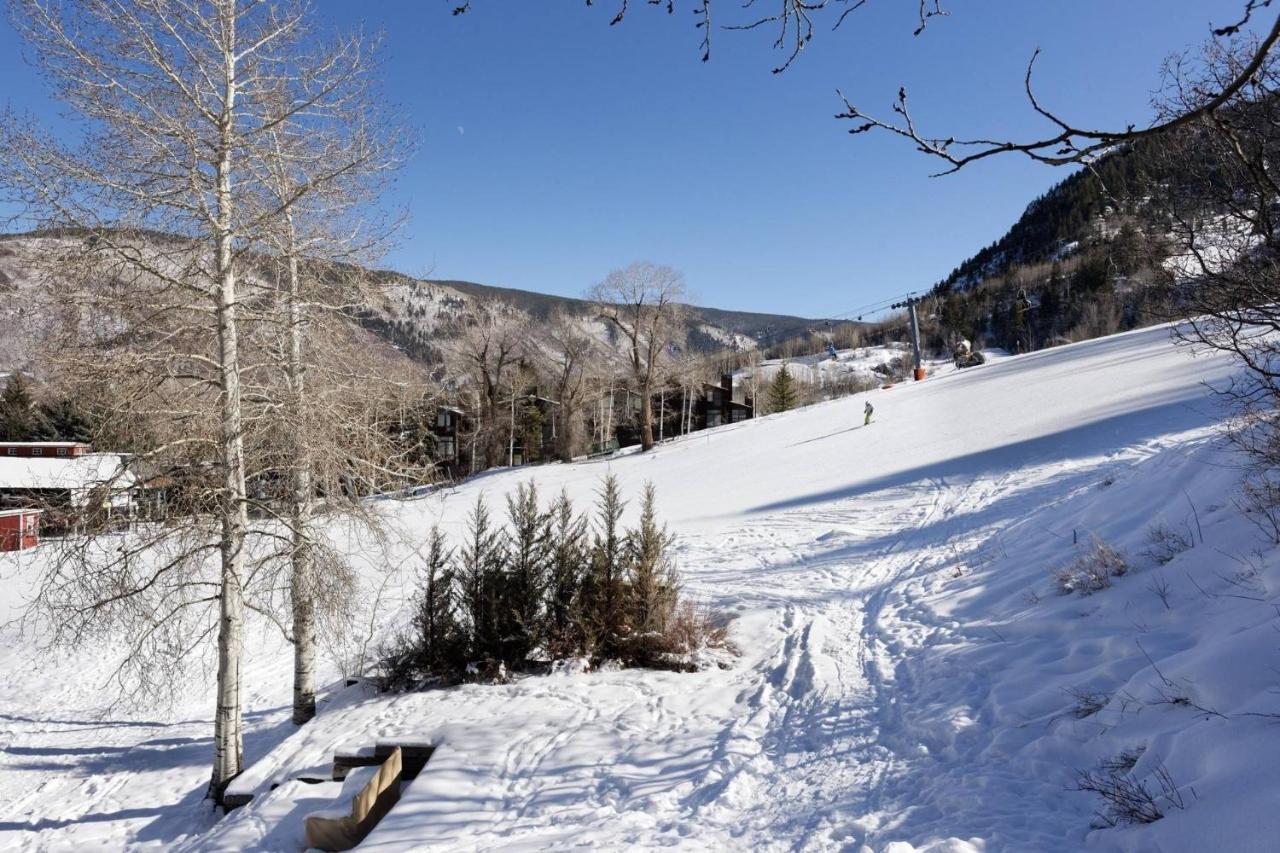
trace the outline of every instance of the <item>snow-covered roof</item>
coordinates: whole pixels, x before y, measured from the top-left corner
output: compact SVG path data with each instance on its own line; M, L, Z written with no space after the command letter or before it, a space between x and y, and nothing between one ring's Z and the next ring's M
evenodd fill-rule
M35 448L80 447L89 447L89 443L73 441L0 441L0 448L14 447Z
M137 478L127 467L127 456L114 453L92 453L76 457L47 458L9 457L0 456L0 490L83 490L106 482L119 491L136 485Z

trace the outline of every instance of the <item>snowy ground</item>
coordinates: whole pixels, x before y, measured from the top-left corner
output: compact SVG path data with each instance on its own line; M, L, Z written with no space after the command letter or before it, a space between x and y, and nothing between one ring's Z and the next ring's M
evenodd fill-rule
M909 344L895 343L883 346L873 346L838 350L835 359L824 353L766 360L755 366L743 368L735 372L735 378L749 381L753 374L759 383L771 382L784 364L797 381L820 386L849 379L884 381L883 375L875 372L875 368L897 359L912 359ZM926 359L924 365L931 376L948 374L955 370L950 359ZM993 349L984 351L989 361L1008 356L1004 350Z
M195 689L170 712L102 711L108 650L82 649L66 661L31 660L30 639L9 634L0 650L0 848L299 849L301 816L329 806L333 787L289 780L324 773L335 749L395 736L434 742L437 755L361 849L599 849L640 848L894 851L1271 850L1280 834L1280 690L1280 562L1234 503L1239 473L1213 434L1220 417L1203 384L1230 376L1222 358L1191 358L1156 328L1068 346L871 393L878 421L861 428L862 399L854 397L685 437L645 455L489 474L460 487L390 506L410 543L436 519L455 530L478 492L496 503L519 482L534 478L546 495L565 488L584 505L604 473L613 471L633 498L647 478L657 485L661 512L680 536L680 560L690 594L735 617L733 636L743 652L731 668L688 675L629 671L532 678L508 685L385 697L358 687L331 691L316 721L295 732L287 721L289 657L268 635L251 644L248 757L257 762L240 782L257 799L218 823L201 801L210 753L208 696ZM1159 793L1154 774L1166 769L1183 805L1151 825L1090 830L1099 798L1073 789L1077 771L1142 747L1131 774ZM1090 597L1056 595L1051 577L1097 535L1126 554L1131 572ZM1195 545L1163 565L1143 554L1148 527L1158 521L1189 535ZM38 554L0 557L0 578L12 613ZM377 563L403 564L412 546L394 541Z

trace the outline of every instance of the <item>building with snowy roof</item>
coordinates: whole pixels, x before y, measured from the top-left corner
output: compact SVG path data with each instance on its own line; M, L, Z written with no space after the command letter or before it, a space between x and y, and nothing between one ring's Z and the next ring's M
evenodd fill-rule
M92 519L96 524L129 517L139 480L130 467L128 454L91 452L89 446L72 443L24 443L24 449L11 444L0 444L0 509L38 508L45 510L44 526L47 532L58 532L70 528L72 518ZM9 448L36 451L28 455L8 454Z

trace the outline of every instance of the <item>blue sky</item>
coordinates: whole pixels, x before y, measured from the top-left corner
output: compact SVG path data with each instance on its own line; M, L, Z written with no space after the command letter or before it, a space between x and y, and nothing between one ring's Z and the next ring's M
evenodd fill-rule
M829 318L882 298L928 287L973 252L1000 236L1028 203L1066 173L1011 157L993 159L946 178L928 178L937 165L898 140L872 133L851 137L835 119L838 86L859 106L886 114L899 85L905 85L924 129L959 135L1025 136L1045 129L1025 107L1020 85L1027 60L1039 46L1038 91L1045 102L1064 114L1098 126L1146 119L1162 56L1204 40L1211 25L1238 18L1244 0L994 0L946 3L953 13L914 38L916 0L872 0L834 33L823 26L791 70L774 76L773 30L715 33L712 62L702 64L688 3L672 17L638 2L620 26L608 27L617 0L599 0L589 9L579 0L476 0L466 16L450 16L453 0L385 0L357 3L322 0L315 5L322 26L384 31L385 92L421 144L387 199L412 215L385 264L404 272L577 296L613 268L644 258L683 270L696 301L721 307ZM4 97L17 109L51 110L38 80L22 63L18 41L7 24L0 24L0 79ZM739 14L737 1L718 0L721 23Z

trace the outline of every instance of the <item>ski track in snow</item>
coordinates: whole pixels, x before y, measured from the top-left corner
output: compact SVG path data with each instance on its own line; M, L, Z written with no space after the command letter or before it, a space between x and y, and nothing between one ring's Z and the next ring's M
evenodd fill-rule
M734 721L715 736L702 765L670 803L681 818L672 826L679 837L690 831L760 848L805 849L874 840L874 827L858 826L851 816L879 813L893 800L883 783L913 759L882 740L882 730L896 730L895 707L911 698L893 689L903 642L945 629L897 620L886 639L882 618L888 604L901 602L902 587L933 548L953 535L948 521L960 504L999 495L1000 482L949 483L935 479L924 486L850 498L815 511L790 511L742 524L714 537L684 537L680 557L699 587L715 588L717 555L733 553L735 567L756 564L756 572L734 569L736 604L776 611L773 647L756 666L738 672L734 707L700 715L705 727L715 727L726 710ZM137 773L155 769L156 750L208 744L206 719L166 724L120 723L16 726L5 748L11 754L33 755L46 748L72 778L53 778L0 812L5 829L26 818L40 828L56 828L59 818L42 813L36 803L52 800L79 803L83 821L97 815L131 816L117 795L125 785L139 786ZM602 718L590 697L555 692L555 684L521 683L521 692L545 692L545 700L570 706L550 723L516 732L502 754L495 821L485 834L497 847L541 816L539 778L543 763ZM629 706L608 708L609 721L633 715L632 738L639 753L653 742L683 741L688 721L667 708L668 696L642 679L626 679ZM92 837L107 846L146 842L148 838L122 832ZM248 719L251 729L284 724L286 708ZM93 779L75 780L87 754L98 757ZM610 799L610 778L606 775L593 794L604 803ZM679 677L662 686L681 690ZM814 526L828 530L814 541ZM253 821L263 835L269 827Z
M0 849L299 849L300 817L329 803L293 777L325 774L334 749L404 733L438 743L437 756L360 849L624 849L880 850L904 840L930 851L1060 850L1083 847L1091 803L1063 798L1071 768L1017 752L1036 731L1010 733L1005 705L986 701L994 680L1020 653L1004 636L1006 614L955 619L942 604L952 583L1008 562L1006 550L1070 534L1045 528L1058 504L1087 503L1100 481L1205 440L1206 416L1195 416L1161 433L1139 423L1057 451L1051 423L1025 438L988 415L990 448L1016 447L1007 464L987 464L985 447L933 450L935 464L870 470L867 487L851 489L824 472L777 495L765 488L737 501L774 503L713 518L695 517L706 497L686 498L677 554L690 595L738 618L733 635L742 652L729 669L692 674L617 672L521 679L511 683L379 698L354 687L328 695L315 722L295 731L288 722L288 659L266 639L250 661L246 751L250 762L273 751L247 774L258 788L254 803L219 821L202 801L211 724L201 694L172 712L174 718L93 720L89 691L72 677L74 659L39 677L12 670L0 687ZM821 465L826 441L876 454L876 430L836 429L820 410L861 414L860 398L684 438L643 459L626 459L632 488L648 469L710 455L758 434ZM427 514L454 526L478 489L512 488L518 477L498 474L410 505L415 525ZM553 490L568 482L583 500L609 464L521 470ZM1156 330L1076 349L1090 370L1118 361L1112 349L1161 347ZM1097 421L1132 425L1119 403L1145 390L1122 387L1098 403ZM978 371L938 381L938 394L970 388L986 378ZM1161 382L1170 370L1192 385L1205 375L1159 361L1147 366ZM1051 351L1035 355L1068 377L1086 373ZM1021 359L982 369L1017 380ZM925 445L932 434L924 429L901 439L904 446ZM902 407L932 382L887 398ZM1052 671L1059 646L1034 646ZM967 659L929 654L954 648L974 651ZM1036 400L1080 393L1048 387ZM1027 727L1051 725L1020 709ZM673 487L661 482L658 505Z
M892 691L900 643L884 637L881 617L887 603L900 595L901 584L915 571L931 539L945 541L950 531L934 522L948 518L979 484L956 485L934 480L926 488L860 498L791 520L786 516L750 526L758 534L732 533L722 545L750 554L761 539L780 548L785 559L805 568L780 583L773 571L758 592L766 600L783 603L782 642L765 667L757 672L741 703L744 722L733 725L726 740L742 744L717 761L708 775L723 790L748 790L758 803L787 803L781 814L771 808L766 820L750 825L752 846L788 844L797 848L852 842L872 830L850 823L849 816L876 813L884 806L884 778L911 760L881 741L880 730L897 728L892 718L896 704L911 698ZM785 545L789 533L811 530L814 520L832 527L818 549ZM739 812L752 813L754 804L733 798L730 820ZM898 624L898 633L920 634L925 626ZM755 744L759 750L751 760L741 760ZM705 799L713 802L722 792L712 789ZM764 562L777 566L776 549ZM928 537L907 532L930 528ZM761 787L752 779L769 780Z

